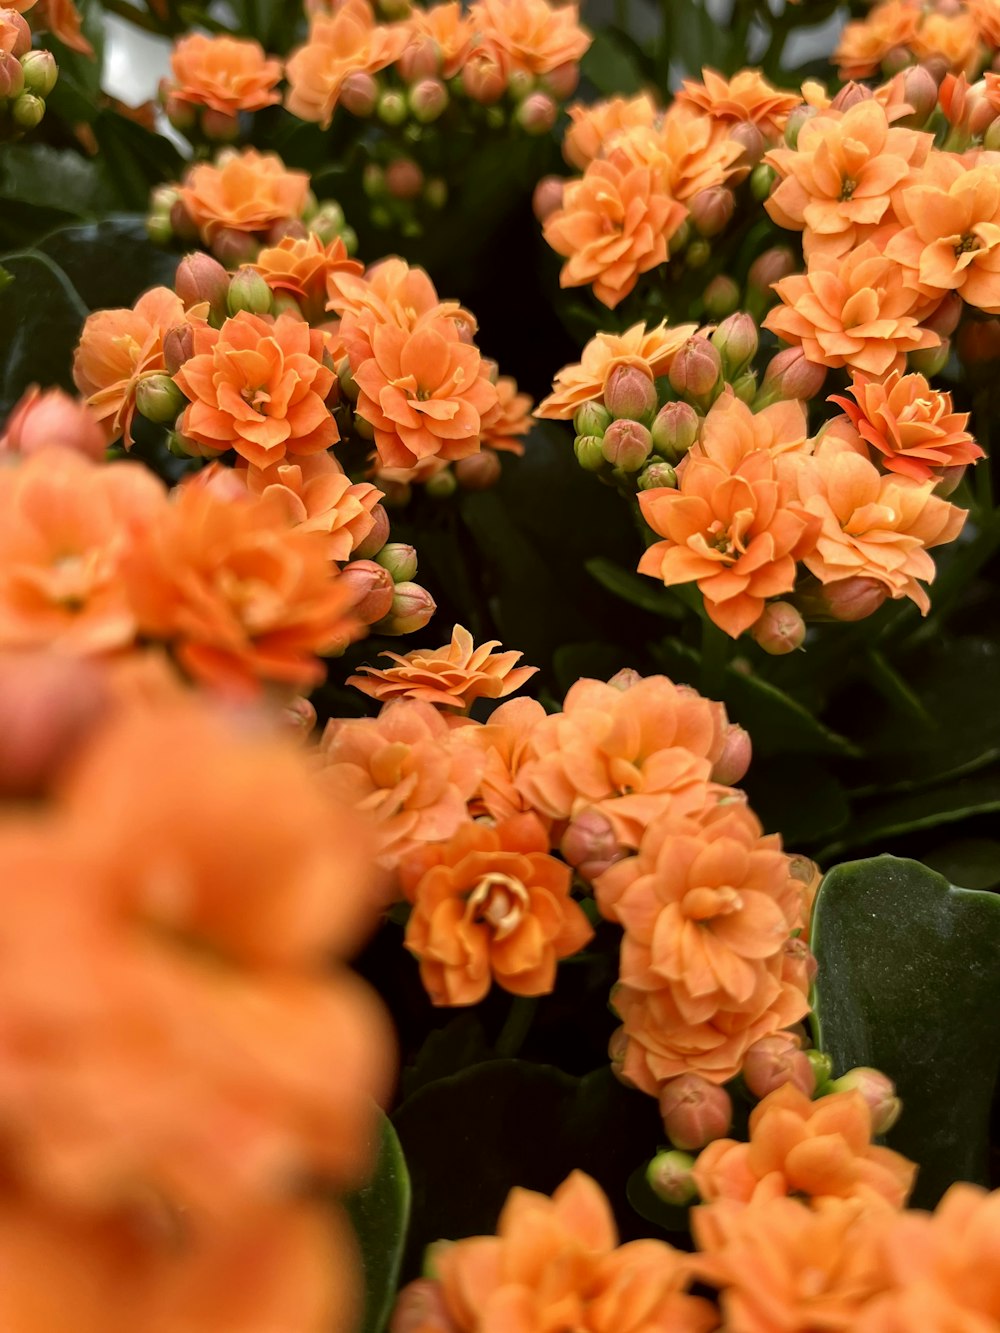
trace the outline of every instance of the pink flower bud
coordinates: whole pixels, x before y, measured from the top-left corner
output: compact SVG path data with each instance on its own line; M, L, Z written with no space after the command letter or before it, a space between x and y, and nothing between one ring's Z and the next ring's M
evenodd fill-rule
M181 199L177 198L169 208L169 214L170 224L174 237L184 243L193 243L199 239L198 228L191 217Z
M903 74L902 83L904 100L912 109L912 115L903 119L902 124L914 128L921 128L927 121L936 109L939 93L938 86L928 70L919 65L907 69Z
M698 439L701 419L691 405L682 401L668 402L661 408L652 425L651 432L655 451L670 463L677 464Z
M10 54L19 59L32 49L32 34L28 23L20 12L11 8L1 8L0 13L0 25L7 30L7 36L5 40L10 42Z
M461 488L468 491L479 491L491 489L500 479L502 469L500 458L496 451L490 448L483 448L481 452L455 462L453 468L455 479Z
M165 368L170 375L175 375L182 365L194 355L194 335L192 326L186 323L170 329L163 339L163 352Z
M722 380L722 361L719 351L704 336L695 336L684 343L675 356L669 371L669 383L679 396L699 404L709 404Z
M624 1086L630 1088L636 1087L633 1080L624 1073L624 1066L628 1053L629 1039L623 1025L613 1031L608 1047L608 1054L611 1065L611 1071L615 1078ZM611 998L612 1007L614 1002L614 989L612 989Z
M621 669L608 679L607 684L624 693L638 684L644 679L643 675L633 668L629 667Z
M251 267L240 267L232 278L227 293L227 305L230 315L234 316L243 311L258 315L269 314L273 304L273 292L262 275Z
M532 205L535 216L539 223L544 223L550 215L557 211L562 206L565 178L550 175L542 178L536 186L532 198Z
M393 636L408 634L421 628L429 622L437 608L434 600L424 588L414 582L404 581L394 585L394 590L391 608L385 619L379 622L375 628L378 633Z
M782 1032L768 1036L752 1044L745 1055L742 1071L745 1084L754 1096L761 1099L785 1084L791 1083L808 1097L812 1097L816 1088L815 1073L797 1038L790 1034Z
M678 484L677 472L671 464L662 458L651 461L641 472L638 479L638 488L642 491L663 488L675 489Z
M774 356L765 370L762 388L772 390L775 399L808 401L818 396L826 379L827 368L807 360L801 347L790 347Z
M628 419L621 419L611 423L604 435L601 444L603 455L608 463L627 472L634 472L640 469L652 451L652 438L649 430L639 422Z
M101 428L86 405L57 388L41 391L37 385L31 385L12 410L0 439L0 455L7 453L28 456L52 444L57 444L74 450L96 460L104 459L105 441Z
M350 114L359 118L368 118L374 111L379 97L380 89L379 84L371 74L365 71L355 71L348 75L342 83L339 95L339 101Z
M888 595L888 589L881 581L860 575L824 584L821 595L826 612L835 620L847 622L859 621L873 614L881 607Z
M402 200L413 199L420 195L424 182L423 172L417 163L407 158L397 158L386 167L384 179L387 191L392 197Z
M689 1151L698 1151L711 1142L726 1135L732 1123L732 1103L725 1089L697 1075L684 1074L667 1082L660 1091L659 1106L666 1134L676 1147Z
M730 316L721 323L711 336L710 342L718 351L722 359L723 374L728 379L734 379L750 364L758 349L759 338L757 326L749 314L739 312Z
M428 124L439 118L447 107L450 99L447 89L438 78L425 78L415 84L409 94L409 104L414 117L420 124Z
M267 246L278 246L284 239L302 240L308 237L309 231L304 222L296 218L286 218L273 223L268 229L265 236Z
M20 60L0 49L0 99L16 98L20 95L24 87L24 73Z
M310 736L316 725L317 719L316 709L309 699L302 696L298 696L285 705L281 711L281 719L288 733L295 737L304 741Z
M30 51L23 57L22 64L25 90L43 99L48 97L55 87L59 74L55 59L50 51L41 49Z
M734 786L744 777L750 766L752 755L752 743L749 734L738 724L730 723L725 737L722 754L712 769L711 780L726 786Z
M753 169L760 161L766 148L765 139L759 128L752 123L743 121L733 126L729 134L730 139L739 144L743 150L741 157L736 160L736 165L745 170Z
M735 201L731 191L722 186L713 186L696 193L689 202L689 215L691 223L703 237L712 237L723 231L731 219L734 211Z
M971 112L969 116L968 127L970 133L975 137L984 136L984 147L990 147L985 142L985 134L994 123L997 115L996 108L985 97L971 101Z
M632 419L636 421L651 421L656 410L657 400L655 385L650 374L635 365L619 365L613 368L605 383L603 396L605 407L613 418Z
M765 251L753 262L748 272L748 288L763 293L768 293L773 285L793 273L796 267L795 257L788 246L775 246Z
M389 615L393 605L395 586L388 570L371 560L360 559L351 561L341 569L340 580L346 580L355 594L354 610L364 624L372 624Z
M207 107L201 114L201 129L206 139L216 143L232 143L239 137L240 123L238 115Z
M868 87L855 81L849 81L836 95L831 104L831 110L838 111L845 111L861 102L873 99L873 93Z
M460 1333L447 1311L439 1283L429 1278L421 1278L409 1283L399 1294L387 1333Z
M896 1095L895 1083L880 1071L869 1067L856 1067L832 1082L832 1090L836 1092L857 1091L861 1094L871 1110L873 1134L880 1135L887 1133L896 1123L902 1110L902 1102Z
M177 294L187 310L206 301L209 305L212 322L220 324L224 321L227 310L227 298L231 276L220 263L202 251L197 251L182 258L176 271L174 285Z
M694 1158L689 1154L676 1150L659 1152L651 1161L646 1170L646 1180L651 1190L662 1203L683 1208L694 1199L698 1192L693 1179Z
M548 94L540 91L529 94L520 104L516 113L517 122L529 135L542 135L548 133L554 124L558 111L557 102Z
M750 634L763 650L771 655L785 655L801 647L806 633L805 623L799 611L786 601L775 601L767 604L760 618L751 628Z
M726 274L718 274L707 286L703 294L703 300L706 312L711 318L722 319L736 311L740 303L740 286Z
M258 242L251 234L228 228L222 228L216 234L211 243L211 249L218 260L228 269L232 270L256 260L260 247Z
M377 558L386 545L390 530L390 525L388 516L383 505L380 503L375 505L370 514L374 526L366 538L355 546L354 555L359 558L368 559L373 559Z
M111 704L103 674L87 660L30 652L0 657L0 772L0 799L30 799L45 795L65 763L70 760Z
M387 570L395 583L413 581L418 567L417 553L411 545L400 543L389 543L383 546L376 557L377 563Z
M149 420L161 424L174 422L187 401L185 397L169 375L165 373L155 373L141 378L136 387L135 395L136 407L140 414Z
M483 105L495 104L505 92L507 83L506 73L495 50L490 45L482 45L471 52L462 70L461 78L464 90L471 99Z
M560 843L560 851L565 860L577 870L585 880L592 882L613 864L625 857L627 853L621 846L607 817L595 808L591 807L584 810L569 823Z
M559 101L564 101L573 95L578 85L580 72L578 64L574 62L566 62L543 75L540 81L543 88Z
M442 56L440 45L432 38L415 36L396 62L396 68L401 78L408 83L414 83L421 79L434 77L440 72Z

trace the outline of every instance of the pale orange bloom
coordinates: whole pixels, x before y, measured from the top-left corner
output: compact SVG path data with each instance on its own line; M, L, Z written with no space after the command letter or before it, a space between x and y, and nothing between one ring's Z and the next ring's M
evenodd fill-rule
M939 298L954 289L969 304L991 314L1000 313L1000 179L995 169L985 165L967 169L960 159L945 153L934 153L917 182L898 191L895 205L903 228L886 243L885 256L902 266L906 282L923 296Z
M324 534L291 526L283 499L272 494L240 500L218 494L209 486L181 486L156 524L143 533L124 571L131 602L142 632L170 644L180 665L193 679L237 695L256 695L267 685L303 688L317 685L326 675L317 655L345 645L358 628L352 610L355 594L346 581L340 583L328 558Z
M791 479L778 467L771 453L756 449L731 466L712 457L690 456L685 464L678 489L660 488L639 493L640 510L647 524L664 540L651 545L640 560L638 571L660 580L667 586L695 581L705 601L706 610L713 622L735 639L761 616L766 599L791 591L796 578L796 562L814 547L820 523L800 504Z
M917 1167L895 1151L873 1144L871 1112L863 1096L855 1091L825 1095L813 1101L789 1082L768 1095L750 1113L748 1143L722 1138L711 1143L699 1154L694 1170L694 1180L703 1201L726 1199L748 1204L794 1193L810 1199L829 1197L875 1200L902 1209L913 1187Z
M694 1209L690 1217L699 1253L692 1259L697 1276L721 1289L721 1306L726 1328L736 1333L772 1333L778 1328L794 1333L820 1329L833 1333L853 1331L869 1303L890 1284L883 1247L898 1215L890 1208L878 1208L855 1199L823 1198L812 1209L798 1199L782 1197L758 1201L749 1207L724 1201Z
M165 487L146 467L131 463L95 464L72 450L51 447L34 454L18 465L0 469L0 645L9 648L48 648L78 656L102 655L127 648L136 640L137 624L124 581L124 570L134 557L135 544L142 530L157 525L166 509Z
M951 72L973 76L980 68L983 52L980 46L979 26L975 18L968 13L948 14L932 11L925 14L910 44L914 55L919 62L944 61Z
M441 1249L435 1260L443 1309L451 1324L448 1333L479 1333L487 1328L522 1333L574 1328L594 1333L706 1333L718 1323L715 1309L709 1302L686 1294L692 1277L688 1258L659 1240L637 1240L619 1247L616 1226L607 1200L596 1182L576 1170L549 1197L521 1188L512 1189L498 1219L497 1236L466 1238ZM428 1333L443 1333L446 1326L430 1324Z
M410 45L420 45L427 41L435 44L439 65L438 72L443 79L450 79L460 71L472 46L475 35L475 25L471 17L465 14L459 0L445 0L426 9L413 8L408 19L411 34Z
M249 464L226 470L227 474L242 480L253 495L276 496L285 507L289 524L324 536L328 559L345 562L374 530L376 509L383 497L378 488L366 482L353 483L330 453L325 452L269 465L262 468Z
M178 429L210 454L235 449L242 459L262 468L283 461L286 456L322 453L340 438L338 428L326 403L336 379L333 369L324 363L324 335L291 315L279 315L276 320L241 312L217 330L204 323L193 328L194 353L177 372L174 381L190 401L179 420Z
M376 324L371 335L372 356L355 367L353 353L350 360L359 389L357 412L372 426L381 464L391 467L411 466L423 458L437 456L450 460L466 457L479 451L482 420L496 405L499 397L478 349L463 340L453 317L431 314L410 331L393 324Z
M542 231L548 244L567 260L560 273L561 287L592 285L597 299L612 309L633 290L640 275L667 262L668 242L684 221L686 209L660 187L651 169L633 164L620 146L606 157L591 162L581 180L567 183L561 207L547 217Z
M546 995L554 989L558 961L580 951L594 934L581 907L570 896L572 872L568 864L549 855L548 833L536 816L523 813L492 827L472 820L462 825L448 842L422 846L401 859L398 872L403 893L414 906L406 930L405 946L420 962L421 979L434 1005L466 1005L480 1002L493 983L517 995Z
M317 14L312 20L307 42L292 53L286 64L286 73L290 87L286 97L286 108L297 117L329 127L345 79L352 73L375 73L396 61L408 43L409 30L406 24L378 24L368 0L346 0L331 15Z
M372 817L376 824L381 864L391 868L404 855L422 843L444 842L468 819L467 804L477 790L484 765L482 755L470 746L455 742L462 729L452 730L437 709L425 702L406 700L385 706L377 718L333 719L328 723L321 740L319 758L324 781L339 801Z
M655 165L659 156L663 155L661 183L674 198L686 202L702 190L721 186L735 173L737 162L743 152L742 145L729 137L729 126L691 106L675 100L666 111L656 137L641 129L622 139L623 150L633 155L637 161L644 161L643 143L651 147L650 165Z
M910 1210L898 1216L882 1247L891 1287L888 1293L868 1305L855 1326L864 1333L903 1333L914 1328L988 1330L1000 1324L1000 1280L996 1263L997 1238L1000 1233L1000 1190L990 1193L969 1183L952 1184L932 1215Z
M783 454L808 452L807 436L808 422L805 404L797 399L780 400L754 412L733 393L728 385L705 416L700 429L698 440L692 449L692 457L704 455L733 469L750 453L761 450L776 458Z
M724 706L702 698L695 692L675 685L664 676L650 676L622 690L613 684L587 679L578 680L566 694L562 712L541 719L530 737L535 758L522 765L516 783L533 807L554 819L569 819L594 806L608 818L621 842L636 847L647 824L670 803L682 813L703 808L712 767L723 752L727 722Z
M345 346L353 371L373 356L372 342L375 329L385 323L412 333L420 325L441 317L452 319L467 342L475 334L476 324L472 315L453 301L442 302L429 276L422 268L409 266L403 259L393 257L377 262L361 276L342 268L328 274L328 308L341 317L339 335Z
M158 286L143 294L132 309L99 310L88 316L74 354L73 380L104 430L108 444L123 436L126 449L131 448L136 388L143 377L165 371L163 340L170 329L188 321L183 304L173 290Z
M685 79L675 101L694 107L715 119L730 125L745 123L756 125L766 139L775 139L782 133L789 113L802 103L800 94L775 88L755 69L741 69L729 80L710 68L703 68L701 82Z
M937 478L921 481L893 472L881 474L873 463L857 454L850 446L835 441L819 447L815 455L800 462L795 482L803 508L821 522L814 548L803 556L804 565L824 584L856 576L874 579L886 587L891 598L910 597L925 615L931 603L921 582L933 582L936 570L928 548L954 541L968 516L965 511L934 495Z
M498 376L495 385L498 397L497 405L485 414L481 423L481 441L483 446L499 451L523 455L525 446L518 437L529 435L532 425L532 400L530 395L518 392L518 385L512 377Z
M381 703L396 699L420 699L442 708L466 711L477 698L499 699L513 693L537 672L537 668L515 666L522 656L520 652L495 653L500 641L490 641L476 648L471 635L464 627L455 625L450 643L436 650L416 649L403 656L390 652L379 654L396 664L389 668L360 667L361 675L349 677L347 682Z
M954 412L951 393L933 389L924 376L893 371L883 382L854 374L848 391L852 397L831 396L830 400L842 408L862 438L875 451L874 460L887 470L922 481L940 477L942 469L974 463L984 454L967 430L969 414Z
M94 49L82 32L82 17L73 0L38 0L38 4L32 15L32 26L48 31L70 49L88 57L94 57ZM14 8L24 10L30 6L14 4Z
M309 190L308 172L287 169L279 157L248 148L240 152L230 151L220 156L219 164L201 163L188 169L180 188L181 202L207 244L223 229L252 233L266 231L276 223L300 218L305 208Z
M643 93L631 98L617 97L591 104L576 103L567 109L571 123L565 134L562 149L565 160L581 172L595 159L613 148L620 134L637 126L653 128L659 114L656 105L648 94Z
M263 276L271 289L277 293L290 295L298 301L307 320L311 323L321 323L326 307L328 285L340 274L362 275L364 266L349 257L343 241L339 236L325 245L314 232L305 238L284 237L277 245L261 249L252 267Z
M476 0L469 13L477 30L485 40L500 48L515 67L537 75L549 74L560 66L577 63L591 45L590 33L579 24L579 12L577 4L552 4L545 0Z
M808 360L831 367L846 367L880 377L903 367L908 352L940 346L940 335L920 326L921 307L927 305L909 281L900 263L869 240L840 259L812 263L805 274L788 277L773 286L782 303L772 310L762 325L792 345L801 345Z
M522 766L533 757L531 741L536 727L547 715L543 706L535 700L519 697L501 705L493 711L485 724L460 727L453 735L454 743L471 745L483 755L483 768L479 787L468 807L473 816L487 815L497 822L532 809L530 803L517 786L517 777ZM536 815L545 821L545 817L535 810Z
M978 27L980 39L989 47L1000 47L1000 0L964 0L966 12L974 18Z
M875 74L884 58L897 47L909 47L912 43L921 19L921 8L910 0L889 0L874 7L864 19L846 24L832 59L843 80L863 79Z
M30 385L11 410L0 436L0 458L5 454L29 455L49 446L71 449L97 461L104 458L106 445L104 433L91 409L83 402L70 396L57 387L41 391L38 385Z
M764 160L783 177L764 204L768 213L782 228L804 231L805 256L822 253L837 258L871 236L882 222L891 218L890 195L901 183L913 180L916 169L924 164L933 141L932 136L909 129L891 127L885 109L873 99L859 102L841 114L829 112L807 120L800 130L795 150L776 148Z
M619 366L633 366L641 370L651 381L666 374L680 348L699 331L697 325L689 324L672 328L663 322L648 330L645 324L635 324L622 334L600 332L584 346L580 363L564 367L554 378L554 391L537 406L534 415L539 418L569 420L582 404L601 400L605 386L612 372Z
M191 33L176 41L171 54L172 82L166 85L170 98L180 102L209 108L225 115L256 111L281 101L275 89L282 76L281 60L267 58L258 41Z

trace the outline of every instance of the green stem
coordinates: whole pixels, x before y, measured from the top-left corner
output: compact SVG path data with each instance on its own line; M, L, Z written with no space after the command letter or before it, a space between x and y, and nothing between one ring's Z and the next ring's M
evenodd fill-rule
M708 618L707 613L702 623L701 667L701 692L705 697L715 700L721 699L724 691L724 673L729 659L732 640Z
M538 1006L538 998L532 997L515 996L495 1046L496 1054L503 1058L513 1058L519 1053L533 1022Z
M158 35L162 35L164 31L163 25L152 15L136 7L127 0L101 0L104 9L129 22L141 30Z

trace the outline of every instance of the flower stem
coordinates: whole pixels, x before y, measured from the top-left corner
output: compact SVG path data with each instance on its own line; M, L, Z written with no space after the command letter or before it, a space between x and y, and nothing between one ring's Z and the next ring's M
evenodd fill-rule
M537 1011L538 1001L536 997L515 996L513 1000L506 1019L497 1040L495 1048L497 1056L504 1058L513 1058L518 1054L527 1036Z

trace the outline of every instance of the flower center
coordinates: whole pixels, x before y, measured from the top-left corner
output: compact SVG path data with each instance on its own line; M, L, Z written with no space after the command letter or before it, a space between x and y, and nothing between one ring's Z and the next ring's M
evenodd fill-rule
M271 395L261 386L256 387L246 386L241 391L241 397L253 410L263 414L263 407L271 401Z
M722 524L721 520L715 520L708 529L707 545L725 555L731 555L733 548L732 538L728 529Z
M490 872L479 880L467 899L466 918L490 926L497 941L502 940L511 934L520 923L529 904L528 892L522 882L516 878L499 872Z
M729 915L742 909L743 901L740 895L733 887L721 886L715 888L699 887L687 891L680 903L681 910L687 918L696 921L708 921L715 917Z
M954 247L954 253L957 258L965 254L975 252L981 248L981 243L978 237L973 234L965 234Z
M842 189L840 197L840 201L851 201L858 184L857 180L850 178L845 178L842 182Z

